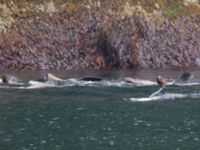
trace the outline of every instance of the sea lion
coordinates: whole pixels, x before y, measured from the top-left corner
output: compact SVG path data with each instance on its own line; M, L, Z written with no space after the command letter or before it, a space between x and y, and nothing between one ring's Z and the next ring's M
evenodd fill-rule
M9 82L7 78L6 75L2 75L1 79L2 77L2 83L6 84L10 83Z
M182 82L186 83L190 81L193 77L193 75L189 72L185 72L185 71L179 76L179 80L178 78L177 82Z
M136 85L155 85L156 83L161 87L169 86L174 85L181 83L188 83L193 77L193 75L189 72L183 72L179 77L177 80L172 81L168 81L161 76L162 75L157 76L156 81L157 82L155 82L148 80L142 80L129 77L124 78L123 81L127 82L125 83L130 83Z
M129 77L127 77L123 79L126 83L129 83L140 86L145 85L155 85L156 83L152 81L148 80L144 80L136 79Z
M158 85L161 87L165 87L167 84L167 83L163 77L159 75L160 76L157 76L156 80Z
M189 72L185 72L185 71L179 76L180 77L172 82L167 82L163 77L159 75L156 79L158 85L162 87L169 85L176 85L180 83L183 84L184 83L188 83L193 77L193 75Z
M3 84L18 84L19 83L17 78L14 76L6 75L2 75L1 79Z
M193 76L190 72L183 72L178 79L173 82L166 82L166 80L161 76L159 74L159 77L158 75L156 79L157 83L161 88L157 91L150 95L152 96L149 97L153 97L158 95L163 94L163 90L164 90L166 86L172 86L177 84L178 83L188 83Z
M63 79L59 78L52 74L49 73L44 76L44 81L65 81ZM88 76L84 76L86 77L82 77L75 80L88 81L99 81L104 80L102 78L98 77ZM73 77L72 79L74 79Z
M103 79L99 77L85 76L87 77L83 77L78 80L85 81L91 81L96 82L104 80Z
M44 76L44 81L63 81L63 79L59 78L52 74L48 73Z

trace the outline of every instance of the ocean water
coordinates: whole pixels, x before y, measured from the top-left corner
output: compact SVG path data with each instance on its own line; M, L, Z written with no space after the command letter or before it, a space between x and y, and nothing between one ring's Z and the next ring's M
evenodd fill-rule
M49 85L41 88L28 89L27 86L10 86L0 85L0 150L109 150L174 150L194 150L199 149L200 144L200 84L197 70L191 72L195 75L195 82L179 85L171 86L164 89L162 94L151 97L152 94L159 90L158 85L138 86L124 83L121 78L128 76L150 80L154 81L155 76L162 73L169 78L176 78L182 71L174 71L168 70L162 71L141 71L137 72L127 71L101 71L97 73L91 72L89 74L101 76L107 79L99 83L92 82L70 81L66 80L63 84L52 82L46 84ZM35 81L33 77L39 78L44 73L27 73L23 80L30 80ZM68 73L67 76L74 77L84 76L86 73L79 73ZM22 73L12 73L21 78ZM65 73L56 73L63 77Z

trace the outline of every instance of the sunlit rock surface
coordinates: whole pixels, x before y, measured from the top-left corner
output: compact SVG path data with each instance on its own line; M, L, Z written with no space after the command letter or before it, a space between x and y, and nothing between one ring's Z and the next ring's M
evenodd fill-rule
M22 0L20 2L14 1L2 1L0 8L0 69L29 69L33 70L38 69L106 69L115 68L120 69L124 68L129 69L136 68L185 68L199 66L200 52L200 10L198 2L191 2L187 1L187 6L181 3L169 2L162 0L156 2L150 1L148 6L142 1L133 0L129 2L117 1L115 3L104 1L94 1L86 2L83 0L77 3L76 1L66 2L61 2L54 0L43 2L34 1L29 3Z

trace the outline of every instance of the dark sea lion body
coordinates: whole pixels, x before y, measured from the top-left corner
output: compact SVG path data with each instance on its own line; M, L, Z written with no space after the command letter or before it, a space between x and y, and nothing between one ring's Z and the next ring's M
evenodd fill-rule
M189 80L194 76L189 72L183 72L180 76L178 81L181 82L189 82Z
M93 82L97 81L96 82L104 80L103 79L99 77L95 77L87 76L85 77L80 78L81 81L95 81Z

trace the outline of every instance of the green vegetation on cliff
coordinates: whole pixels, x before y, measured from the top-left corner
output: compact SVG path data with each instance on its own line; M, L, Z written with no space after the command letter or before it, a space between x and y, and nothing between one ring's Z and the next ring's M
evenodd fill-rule
M46 10L48 12L61 11L64 9L68 9L74 11L78 10L77 11L81 10L81 8L86 8L93 9L97 12L100 8L101 9L109 11L114 11L115 13L119 13L123 10L125 5L128 4L132 7L134 7L138 6L145 10L148 13L152 13L155 11L162 11L167 14L165 15L170 17L172 17L171 16L194 13L200 15L200 7L197 1L196 3L193 2L189 2L189 0L108 0L67 0L69 1L63 0L0 0L1 5L2 4L6 4L9 9L15 14L16 12L14 11L21 11L21 13L33 12L37 13L37 11L44 11Z
M137 13L142 13L151 14L155 12L159 12L163 14L166 18L170 19L174 19L180 16L185 16L193 14L200 16L200 5L196 3L188 2L190 0L108 0L68 0L70 1L62 0L0 0L0 31L4 32L11 27L12 23L17 20L24 19L32 19L40 17L45 17L54 13L62 14L63 13L72 14L77 13L75 14L80 14L84 11L104 11L109 13L113 15L120 15L122 16L133 15Z

